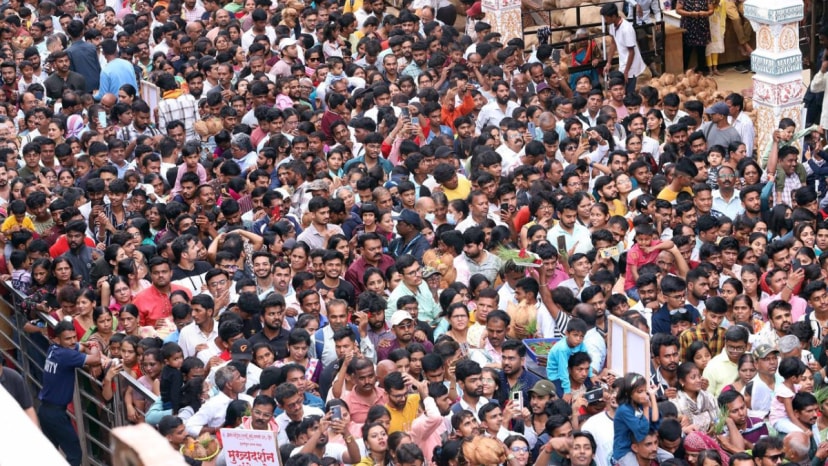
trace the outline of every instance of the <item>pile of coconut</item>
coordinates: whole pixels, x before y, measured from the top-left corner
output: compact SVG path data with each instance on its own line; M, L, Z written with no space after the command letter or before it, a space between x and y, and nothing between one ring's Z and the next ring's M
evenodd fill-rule
M658 90L660 98L669 93L675 93L680 97L682 107L687 101L700 100L706 108L717 102L723 102L728 94L738 92L744 96L744 112L756 123L757 118L752 99L749 95L750 90L719 90L715 79L690 70L678 75L666 73L657 78L650 79L646 84Z

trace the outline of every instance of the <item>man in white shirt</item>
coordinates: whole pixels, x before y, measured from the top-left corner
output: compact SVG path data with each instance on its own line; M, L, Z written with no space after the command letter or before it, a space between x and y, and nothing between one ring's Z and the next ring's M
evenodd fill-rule
M201 349L206 349L210 341L214 341L218 334L218 323L213 319L214 311L214 302L212 298L209 294L200 294L194 296L191 302L193 322L183 327L180 332L178 344L181 346L184 357L195 356ZM226 279L226 275L220 276Z
M524 140L518 130L506 130L502 143L495 151L502 157L502 175L506 176L519 164L520 158L524 152Z
M196 437L205 431L214 434L222 427L226 418L227 407L233 400L244 399L252 404L252 398L244 394L246 378L232 365L228 365L216 371L215 384L220 393L210 398L186 423L186 430L189 435ZM282 431L284 426L280 426Z
M753 154L755 134L755 128L753 123L749 116L744 112L744 97L736 93L732 93L726 97L725 102L729 111L729 116L728 120L733 127L738 131L742 142L746 147L747 156L751 157Z
M645 64L643 60L637 43L636 34L631 23L620 16L617 5L613 3L607 3L602 6L600 12L610 26L609 31L614 43L609 46L608 57L612 57L617 49L619 60L619 69L624 75L626 82L626 94L631 95L635 93L637 78L645 69ZM611 60L605 65L604 74L609 74L612 64Z
M681 118L688 115L685 111L679 109L680 103L679 96L675 93L667 93L662 100L662 114L664 118L665 127L669 127L674 124L678 123Z
M514 109L518 108L518 104L509 100L510 85L505 81L499 80L492 85L492 89L495 95L495 100L483 106L478 116L476 127L479 133L486 125L499 126L502 119L508 116L510 117Z
M277 387L274 397L278 405L284 412L278 415L275 419L279 429L278 437L278 442L282 445L289 443L286 430L287 425L293 421L301 421L307 416L315 415L324 416L324 412L318 408L308 406L304 406L304 396L293 383L284 383Z
M558 237L564 237L566 252L572 251L572 253L588 253L592 248L589 230L585 227L577 222L577 205L572 197L565 196L560 201L557 207L559 221L554 227L550 229L547 235L548 241L558 248Z

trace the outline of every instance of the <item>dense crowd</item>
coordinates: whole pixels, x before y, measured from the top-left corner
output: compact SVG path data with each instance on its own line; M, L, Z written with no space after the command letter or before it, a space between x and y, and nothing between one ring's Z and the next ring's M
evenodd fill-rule
M649 87L634 25L611 3L601 7L611 37L606 66L590 37L581 30L561 49L544 42L528 51L522 38L504 40L485 20L480 2L462 5L444 0L416 0L391 15L382 0L344 2L175 0L126 2L58 0L30 3L12 0L0 7L0 209L0 274L24 298L17 310L28 322L23 329L38 348L32 376L44 386L34 398L13 368L0 368L0 381L73 466L83 462L80 441L68 413L94 408L73 405L75 369L83 367L100 382L91 386L103 407L121 399L127 422L151 424L178 450L205 433L220 440L222 427L273 431L285 466L361 465L655 466L771 466L782 461L822 466L828 456L828 391L824 390L828 360L828 227L825 141L819 126L803 127L784 117L768 141L758 141L742 95L734 93L711 105ZM609 315L650 334L651 376L606 367ZM809 120L818 121L828 61L823 61L808 101ZM679 2L681 15L699 19L703 2ZM640 25L651 13L651 3L630 4ZM528 339L545 339L547 354L535 354ZM203 464L228 461L224 452Z

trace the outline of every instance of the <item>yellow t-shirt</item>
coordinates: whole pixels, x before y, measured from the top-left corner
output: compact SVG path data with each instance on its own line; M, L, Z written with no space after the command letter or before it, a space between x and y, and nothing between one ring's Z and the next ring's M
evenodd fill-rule
M443 191L447 198L449 202L458 199L467 199L471 191L471 183L465 176L457 174L458 182L457 188L451 190L443 187Z
M3 233L7 232L19 224L23 228L28 229L34 232L36 231L35 227L32 221L29 217L25 217L22 223L19 223L16 219L14 215L10 215L3 223L0 229Z
M658 194L657 199L661 199L670 202L675 202L678 195L678 192L673 191L668 185ZM693 195L692 189L686 186L682 191Z
M397 410L387 403L386 407L389 411L391 415L391 419L388 434L399 431L410 432L413 421L417 419L420 401L420 394L411 394L407 396L406 404L402 410Z

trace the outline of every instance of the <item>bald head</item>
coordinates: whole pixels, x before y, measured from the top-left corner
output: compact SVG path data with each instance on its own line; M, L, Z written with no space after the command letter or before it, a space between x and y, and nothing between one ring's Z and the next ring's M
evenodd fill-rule
M421 218L425 219L427 214L433 214L435 209L435 203L431 197L422 197L415 202L415 208Z
M387 359L380 361L377 365L377 380L381 380L384 381L386 376L391 373L397 371L395 363Z
M807 434L798 431L790 433L784 438L783 445L783 452L785 453L786 459L794 463L799 463L809 458L810 439Z
M113 106L117 103L117 96L111 93L106 93L101 99L101 105L102 105L107 108L111 108Z

